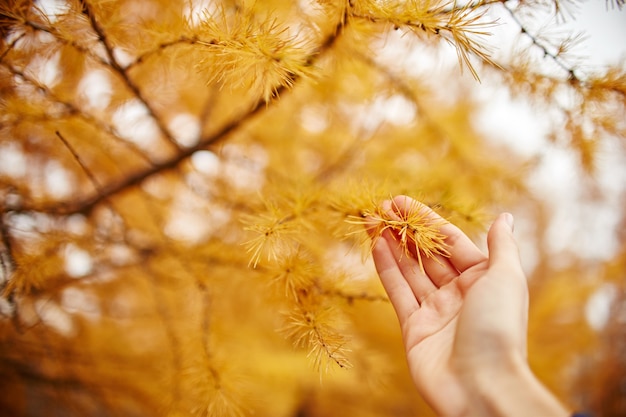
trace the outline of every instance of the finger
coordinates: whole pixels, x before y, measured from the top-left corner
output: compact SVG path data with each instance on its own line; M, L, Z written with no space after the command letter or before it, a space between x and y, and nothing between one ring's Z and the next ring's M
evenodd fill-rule
M404 255L415 260L415 264L412 268L419 268L423 275L432 282L420 285L422 288L415 291L420 302L435 289L440 287L450 282L460 274L445 256L434 254L425 254L416 247L415 242L406 242L411 255ZM424 205L414 200L411 200L411 208L401 207L392 200L383 202L381 207L391 219L402 221L402 219L408 217L408 213L413 210L422 210L424 214L429 215L431 211ZM415 270L406 272L406 273L415 274ZM405 269L408 268L405 261Z
M397 267L404 278L408 283L414 296L420 303L432 293L437 290L437 286L433 282L430 277L423 272L419 262L412 254L406 252L400 242L400 237L390 230L386 230L381 236L387 241L391 253L396 261Z
M398 210L401 216L405 215L410 210L423 210L429 220L435 223L443 222L439 229L442 234L446 236L445 241L448 251L450 255L448 259L451 266L461 273L475 265L484 261L486 256L458 227L448 222L427 206L407 196L396 196L393 200L394 209Z
M426 274L434 285L439 288L451 282L460 275L459 273L447 257L441 255L427 256L421 253L423 267Z
M419 304L408 282L404 277L397 264L396 259L392 252L387 240L383 238L378 238L372 249L372 254L376 268L382 284L402 325L411 314L419 308Z
M513 216L508 213L502 213L493 223L488 233L487 240L489 255L489 267L504 267L508 268L515 267L516 272L521 271L521 261L519 256L519 252L517 244L513 235Z
M489 264L488 273L484 278L489 282L485 283L492 288L499 288L499 293L507 299L506 308L499 308L503 315L509 320L501 331L524 356L526 355L526 333L528 318L528 284L521 265L518 247L513 234L513 216L507 213L503 213L493 223L488 233Z

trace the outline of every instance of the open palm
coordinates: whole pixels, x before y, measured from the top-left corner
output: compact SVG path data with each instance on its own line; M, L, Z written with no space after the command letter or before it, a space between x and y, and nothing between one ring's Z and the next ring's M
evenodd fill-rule
M407 255L400 243L402 239L392 230L386 229L373 247L373 257L380 277L399 319L411 374L419 391L439 415L462 415L467 413L469 398L463 379L493 362L492 358L514 353L525 357L527 289L524 275L519 264L519 260L506 215L501 216L494 224L489 234L490 257L483 253L460 229L449 223L443 223L438 215L426 207L405 196L400 196L383 204L389 215L403 217L403 210L422 210L434 224L442 224L438 230L445 236L448 255L422 256L414 246ZM492 243L498 239L498 246Z

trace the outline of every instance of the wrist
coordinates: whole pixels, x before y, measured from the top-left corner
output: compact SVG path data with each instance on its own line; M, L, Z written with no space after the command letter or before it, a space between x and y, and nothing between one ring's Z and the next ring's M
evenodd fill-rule
M470 415L490 416L523 417L532 415L541 416L565 417L571 414L548 389L538 380L529 367L525 359L518 355L512 355L507 361L497 368L493 369L482 369L471 378L472 382L467 381L471 400Z

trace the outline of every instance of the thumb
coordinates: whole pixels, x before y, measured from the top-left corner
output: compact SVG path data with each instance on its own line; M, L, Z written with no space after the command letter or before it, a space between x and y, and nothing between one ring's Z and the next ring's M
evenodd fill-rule
M508 268L517 267L521 270L521 264L518 247L513 234L514 221L513 216L509 213L502 213L496 219L489 230L487 240L489 255L489 268L498 267Z

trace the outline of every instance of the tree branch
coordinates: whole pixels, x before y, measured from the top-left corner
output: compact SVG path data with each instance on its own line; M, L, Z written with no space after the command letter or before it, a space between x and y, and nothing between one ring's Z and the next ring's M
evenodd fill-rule
M61 203L53 206L36 208L31 207L14 210L23 212L31 210L40 211L56 214L63 214L88 213L97 205L103 201L123 191L140 184L147 179L155 175L175 168L183 161L198 151L217 144L227 139L227 137L269 107L269 102L259 101L253 108L233 119L216 132L205 136L194 146L180 150L177 154L161 162L155 163L147 169L126 175L123 179L115 183L102 186L100 192L95 195L73 203ZM338 23L336 27L319 47L316 53L312 54L307 61L308 65L312 65L327 51L336 43L345 27L344 21ZM282 95L288 88L280 85L276 90L275 97ZM290 85L294 85L299 78L294 76Z
M2 245L2 252L0 252L0 266L2 269L2 279L3 281L2 286L3 288L10 275L16 268L16 263L12 251L12 242L8 227L5 222L5 212L4 209L0 217L0 241Z
M26 33L22 33L11 42L8 44L6 50L3 51L0 55L0 62L2 62L6 56L15 46L21 39L25 37Z
M75 150L59 131L56 131L55 134L60 139L63 144L69 151L72 155L74 159L78 164L87 176L97 192L100 193L101 191L101 185L97 179L94 175L84 163L78 154Z
M34 79L29 76L23 71L7 63L2 63L10 72L43 92L48 99L55 103L62 105L66 110L68 115L75 115L82 119L87 123L93 126L99 130L108 134L115 140L121 143L136 155L152 166L153 161L146 155L134 144L122 138L114 127L100 120L88 113L82 110L71 102L65 101L58 97L46 86L39 83ZM46 115L52 118L57 117L54 115Z
M71 47L75 49L82 54L89 57L93 59L97 62L104 66L109 67L109 63L102 57L97 54L91 49L80 44L72 40L67 39L62 36L55 27L48 27L36 22L25 20L24 25L34 30L46 33L51 35L58 41L62 44Z
M582 80L576 75L574 68L566 64L559 54L551 52L548 47L539 40L538 37L529 32L525 26L510 7L507 7L503 2L503 7L510 15L513 20L519 27L522 34L529 38L533 45L541 50L545 57L549 57L562 69L567 72L569 81L582 84Z
M166 49L174 46L187 44L188 45L194 45L211 44L211 41L203 41L201 44L197 38L193 37L182 36L180 38L158 44L156 47L143 53L135 58L135 60L130 63L123 69L127 72L131 69L141 64L146 61L149 57L165 50Z
M139 87L129 76L125 68L121 66L115 57L113 47L108 39L104 30L97 20L94 12L88 1L82 0L83 9L89 20L91 26L100 41L104 47L109 61L109 65L119 76L128 88L133 94L145 107L149 114L156 124L160 131L166 139L176 150L180 150L181 147L171 133L148 100L144 95Z

